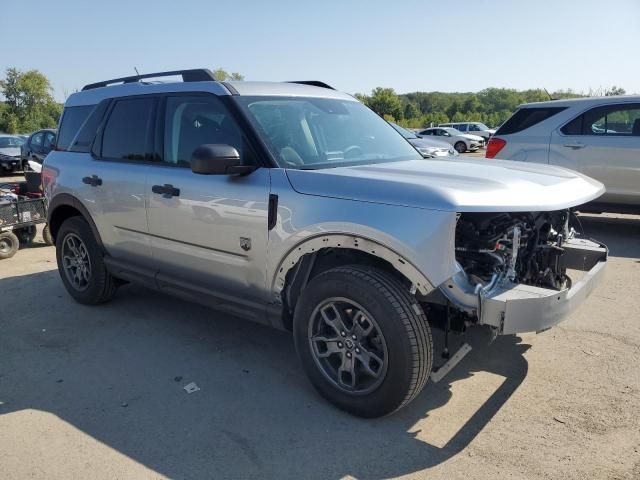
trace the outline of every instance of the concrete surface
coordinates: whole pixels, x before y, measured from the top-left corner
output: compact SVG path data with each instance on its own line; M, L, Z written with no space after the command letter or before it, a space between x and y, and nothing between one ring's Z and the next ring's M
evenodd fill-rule
M441 479L640 479L640 216L581 216L587 233L608 243L612 256L605 281L581 309L558 327L541 334L501 337L489 346L487 332L481 330L470 336L474 349L440 384L429 384L415 402L397 414L378 420L357 419L334 409L314 392L299 366L289 335L132 286L122 287L112 303L96 307L78 306L66 293L57 273L53 248L37 242L0 266L0 479L135 478L186 478L371 479L395 477ZM202 390L188 395L182 387L194 381Z

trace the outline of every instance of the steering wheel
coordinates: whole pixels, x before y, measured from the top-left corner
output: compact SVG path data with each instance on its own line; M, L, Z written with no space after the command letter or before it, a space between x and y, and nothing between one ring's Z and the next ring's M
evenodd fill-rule
M360 146L356 145L351 145L344 150L343 153L345 159L352 158L354 158L365 155L364 154L363 150Z

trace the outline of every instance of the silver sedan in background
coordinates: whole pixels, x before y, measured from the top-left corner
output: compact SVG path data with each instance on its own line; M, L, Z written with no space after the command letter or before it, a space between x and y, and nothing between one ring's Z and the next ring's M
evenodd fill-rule
M460 154L453 147L446 142L429 138L422 138L418 136L413 132L398 125L392 122L389 122L391 126L403 136L407 141L413 145L424 158L433 158L456 157Z

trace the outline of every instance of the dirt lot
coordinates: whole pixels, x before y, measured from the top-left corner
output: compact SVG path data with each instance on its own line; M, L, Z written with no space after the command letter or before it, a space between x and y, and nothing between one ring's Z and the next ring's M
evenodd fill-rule
M75 304L64 290L57 273L53 248L37 243L0 264L0 479L32 478L287 478L322 479L399 477L441 479L640 479L640 216L581 216L587 233L606 242L612 251L606 279L582 308L560 326L541 334L501 337L489 346L487 332L479 331L469 339L475 349L439 384L430 384L412 405L391 417L371 421L354 418L337 411L317 396L300 369L289 335L131 286L122 287L113 303L91 308ZM182 387L194 380L202 390L188 395Z

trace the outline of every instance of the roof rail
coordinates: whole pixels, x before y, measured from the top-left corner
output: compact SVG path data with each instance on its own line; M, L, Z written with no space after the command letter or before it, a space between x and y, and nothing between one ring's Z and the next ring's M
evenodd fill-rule
M308 85L313 86L334 90L336 89L324 82L315 80L305 80L301 81L289 81L285 83L291 83Z
M82 91L98 88L105 87L112 84L121 83L134 83L146 78L152 78L181 75L184 82L211 81L216 80L212 72L208 69L190 69L188 70L180 70L164 72L159 72L113 79L85 85L82 89Z

